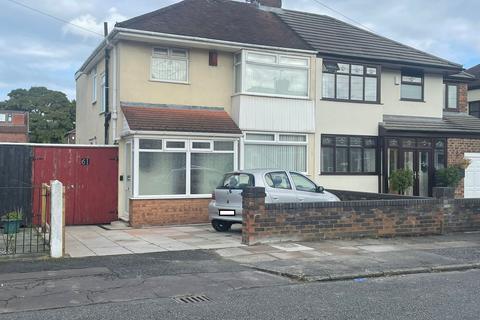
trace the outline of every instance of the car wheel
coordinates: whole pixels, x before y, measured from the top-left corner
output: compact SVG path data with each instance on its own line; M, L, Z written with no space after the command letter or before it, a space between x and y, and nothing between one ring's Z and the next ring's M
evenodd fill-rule
M220 232L225 232L230 230L232 225L232 223L230 222L218 220L213 220L212 223L213 228L217 231Z

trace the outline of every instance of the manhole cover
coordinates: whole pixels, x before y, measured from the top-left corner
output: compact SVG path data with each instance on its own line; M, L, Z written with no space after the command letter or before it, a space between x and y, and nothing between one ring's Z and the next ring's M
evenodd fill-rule
M211 299L205 295L189 295L185 296L177 296L172 299L178 303L192 304L197 303L202 303L211 301Z

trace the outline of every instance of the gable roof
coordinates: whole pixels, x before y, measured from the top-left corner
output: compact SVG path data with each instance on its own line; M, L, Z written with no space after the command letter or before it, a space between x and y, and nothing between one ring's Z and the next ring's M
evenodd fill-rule
M137 131L160 131L183 132L213 133L242 135L242 132L228 114L221 108L214 108L190 106L169 105L137 104L122 103L121 107L130 129Z
M468 84L468 88L471 89L479 89L480 87L480 64L477 65L465 71L469 72L468 73L473 75L474 77L475 75L476 80Z
M116 27L187 36L241 43L306 50L313 50L310 46L283 22L278 16L271 12L258 9L254 4L250 4L227 0L185 0L175 4L116 24Z
M397 63L456 69L460 71L462 68L461 64L454 63L384 37L328 16L288 10L282 10L277 13L280 18L286 23L299 35L321 54L381 61Z

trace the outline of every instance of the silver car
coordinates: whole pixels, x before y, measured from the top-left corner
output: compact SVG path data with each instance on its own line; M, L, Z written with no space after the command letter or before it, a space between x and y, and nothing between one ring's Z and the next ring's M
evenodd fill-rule
M331 193L325 191L323 187L317 185L308 178L297 172L283 170L269 169L259 169L255 170L248 170L233 172L225 174L219 185L215 190L213 194L213 199L209 205L209 217L214 229L220 232L224 232L229 230L234 223L242 223L242 192L244 188L251 186L264 187L266 194L265 203L272 203L316 202L333 201L341 201L338 197Z

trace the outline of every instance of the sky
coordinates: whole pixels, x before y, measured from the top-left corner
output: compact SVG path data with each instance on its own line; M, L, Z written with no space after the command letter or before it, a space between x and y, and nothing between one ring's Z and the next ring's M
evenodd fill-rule
M92 31L88 32L72 26L68 23L50 18L25 8L8 0L0 0L0 101L6 99L9 92L17 88L29 88L33 86L45 86L50 89L62 91L71 99L75 99L75 86L74 75L83 62L102 40L101 36L95 33L103 34L103 22L108 20L110 28L117 22L152 11L179 1L173 0L14 0ZM463 65L468 68L480 63L480 20L477 15L480 10L480 0L318 0L376 33ZM330 15L353 24L343 16L322 6L315 0L283 0L283 8Z

